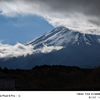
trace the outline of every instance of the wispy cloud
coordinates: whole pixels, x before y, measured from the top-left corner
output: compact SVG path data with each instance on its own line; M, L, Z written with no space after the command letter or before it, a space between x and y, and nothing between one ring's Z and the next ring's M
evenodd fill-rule
M56 26L63 25L67 27L68 28L84 32L89 32L91 30L100 30L100 11L100 0L0 0L0 14L10 17L12 17L20 15L24 16L25 15L34 14L40 16L41 16L46 19L49 23L56 27ZM96 34L95 31L94 33Z
M31 45L27 46L22 45L24 44L17 43L17 44L13 46L8 44L4 44L0 43L0 58L6 58L13 57L26 56L28 54L32 54L33 52L33 47Z
M34 46L30 45L28 45L26 46L20 43L17 43L17 44L13 46L8 44L4 44L0 43L0 58L9 58L14 57L25 56L34 54L39 53L49 53L55 50L59 50L63 48L64 47L58 46L53 47L55 46L48 46L44 45L44 47L36 49L34 49Z
M50 46L44 45L43 47L35 50L36 51L38 51L42 53L49 53L53 51L57 51L63 48L63 46Z

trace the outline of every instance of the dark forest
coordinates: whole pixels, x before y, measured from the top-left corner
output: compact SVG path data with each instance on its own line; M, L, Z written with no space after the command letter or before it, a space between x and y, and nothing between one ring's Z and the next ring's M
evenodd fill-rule
M87 90L91 91L100 90L100 67L97 67L93 69L83 69L78 67L72 66L52 65L54 66L45 65L41 65L43 66L36 66L33 68L29 70L21 69L8 69L5 67L4 69L0 68L0 73L4 73L9 75L13 77L15 80L15 87L14 91L79 91L87 91ZM11 88L7 89L7 88L1 90L14 90Z

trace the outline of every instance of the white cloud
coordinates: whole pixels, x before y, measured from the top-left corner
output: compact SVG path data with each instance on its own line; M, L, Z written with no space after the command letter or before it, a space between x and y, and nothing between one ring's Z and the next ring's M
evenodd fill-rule
M50 46L44 45L44 47L39 49L38 50L43 53L49 53L56 50L56 51L62 49L64 47L62 46Z
M35 49L34 50L34 46L30 45L28 45L26 46L20 43L17 43L17 44L13 46L8 44L4 44L0 43L0 58L9 58L13 57L26 56L29 54L30 55L38 53L49 53L55 50L59 50L63 48L64 47L57 46L59 47L55 46L57 47L51 46L46 46L46 44L43 48Z
M81 7L82 6L81 3L79 3L80 5L73 4L69 3L67 4L67 0L63 0L62 2L60 2L61 0L55 1L55 2L52 0L53 1L45 0L47 1L43 0L1 0L0 3L0 10L2 15L9 17L14 17L20 15L24 15L22 16L26 15L33 14L40 16L41 16L47 20L50 24L56 27L58 26L62 26L62 25L68 28L90 34L91 32L91 31L89 30L93 30L95 32L92 32L94 34L100 34L100 29L99 18L98 16L94 16L90 15L84 13L84 10L87 11L91 8L86 7L83 6L83 10ZM66 4L66 5L64 5L64 1ZM92 5L88 6L90 7ZM95 13L94 11L93 15ZM98 30L96 31L96 32L94 30ZM75 7L73 6L76 5ZM72 1L74 0L70 0ZM98 33L96 33L97 32L98 31ZM63 4L60 4L61 3ZM91 10L90 11L91 13Z
M4 44L0 43L0 58L6 58L13 57L26 56L28 54L30 54L30 56L33 52L33 47L31 45L27 46L22 45L24 44L17 43L17 44L13 46L8 44Z

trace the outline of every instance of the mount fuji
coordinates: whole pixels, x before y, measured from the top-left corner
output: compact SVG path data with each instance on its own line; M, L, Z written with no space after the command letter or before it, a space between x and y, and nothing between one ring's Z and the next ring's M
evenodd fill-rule
M51 52L47 52L44 50L45 52L38 52L34 54L30 55L28 55L25 57L22 56L17 58L14 57L7 60L0 59L0 65L4 67L6 66L9 68L22 68L29 69L37 65L45 65L43 64L52 65L62 65L73 66L77 66L83 68L92 68L100 65L100 35L86 34L84 34L80 32L71 30L62 26L58 27L32 40L25 43L23 44L26 45L32 45L34 48L34 50L39 50L40 48L44 48L44 46L48 47L52 47L56 49L49 51Z
M30 41L25 43L25 45L27 45L31 44L35 47L38 48L43 46L43 44L47 44L49 46L62 46L66 47L70 45L76 45L74 44L79 45L89 45L93 46L94 45L98 45L99 47L100 43L100 35L96 35L86 34L81 33L76 31L70 30L62 26L58 27L49 32L46 33Z

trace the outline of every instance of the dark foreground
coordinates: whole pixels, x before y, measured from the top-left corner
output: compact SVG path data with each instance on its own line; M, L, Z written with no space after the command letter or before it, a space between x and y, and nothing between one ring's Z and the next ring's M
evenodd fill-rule
M100 91L100 68L90 69L81 69L77 67L57 66L50 66L44 65L42 66L37 66L34 68L30 70L23 70L19 69L13 70L9 70L5 68L6 69L0 69L0 73L6 73L6 75L10 76L9 81L12 77L15 81L15 88L5 88L1 88L1 90L6 90L23 91L49 91L53 90L58 91L89 91ZM9 84L13 84L11 83L9 82ZM1 78L3 79L3 77L0 77ZM5 79L9 80L6 78L5 78ZM6 84L8 84L7 81Z

